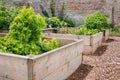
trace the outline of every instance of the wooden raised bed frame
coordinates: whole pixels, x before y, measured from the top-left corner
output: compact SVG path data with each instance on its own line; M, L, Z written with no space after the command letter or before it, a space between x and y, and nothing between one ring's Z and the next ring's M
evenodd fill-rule
M0 52L0 80L64 80L74 72L80 65L82 61L82 53L83 43L80 39L79 41L77 40L59 39L59 41L60 45L62 46L56 49L45 53L40 55L32 56L22 56L13 54L9 54Z
M47 29L43 29L41 30L45 33L57 33L57 28L45 28Z
M43 34L47 37L52 37L50 38L54 37L59 38L74 39L81 39L79 40L83 39L84 43L83 54L93 54L97 49L97 48L101 46L102 44L103 33L101 32L98 33L94 35L87 36L83 35L82 36L80 35L66 34L60 34L56 33L58 34L52 33L45 33Z

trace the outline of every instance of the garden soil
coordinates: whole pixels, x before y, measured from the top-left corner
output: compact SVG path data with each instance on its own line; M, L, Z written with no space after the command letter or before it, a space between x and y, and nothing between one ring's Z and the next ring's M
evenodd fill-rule
M99 47L97 51L92 55L84 55L83 58L83 62L80 67L76 70L77 71L73 73L67 80L120 80L120 37L112 36L113 37L109 37L109 39L104 43L103 43L101 47Z

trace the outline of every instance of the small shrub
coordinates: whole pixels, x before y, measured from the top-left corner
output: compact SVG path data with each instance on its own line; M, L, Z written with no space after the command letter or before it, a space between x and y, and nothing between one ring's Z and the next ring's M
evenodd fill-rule
M56 38L52 38L54 39L44 39L41 43L42 50L46 52L47 51L52 50L58 47L59 47L58 42Z
M108 24L107 19L102 13L98 12L95 12L95 13L88 15L84 20L84 25L89 29L97 29L101 31L102 30L106 28L107 28L107 22Z
M39 43L40 38L42 38L42 29L44 25L45 27L45 22L44 18L43 18L39 15L37 13L37 15L33 12L32 8L26 9L28 8L23 7L25 8L21 9L20 14L17 15L17 17L15 17L14 21L11 23L10 30L9 34L6 36L7 40L5 43L6 51L4 52L8 52L22 55L34 54L38 54L42 53L40 48Z
M57 17L50 17L52 18L48 18L47 21L47 27L52 28L50 27L56 28L61 26L60 19Z
M61 21L60 23L61 27L64 27L68 25L65 21Z
M22 55L26 55L33 54L35 55L43 53L44 51L51 50L57 47L59 47L55 45L57 45L57 41L54 39L50 40L50 44L47 44L49 42L45 41L41 41L43 37L42 32L42 28L46 25L45 20L43 17L38 14L35 14L33 10L31 9L33 8L28 8L28 10L25 6L24 8L20 10L20 12L11 24L10 28L10 32L9 33L6 37L1 39L0 42L0 51L5 52L6 52ZM43 47L45 46L41 44L46 44L46 46L48 46L44 48ZM47 47L51 47L49 50Z
M68 27L75 27L75 24L73 20L69 19L65 19L64 21L66 22Z

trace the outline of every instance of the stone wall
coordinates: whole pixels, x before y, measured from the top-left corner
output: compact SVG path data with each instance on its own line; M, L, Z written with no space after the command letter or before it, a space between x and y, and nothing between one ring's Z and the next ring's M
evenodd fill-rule
M80 23L81 25L85 16L96 11L99 11L105 14L112 23L113 19L114 16L114 20L116 25L120 25L119 23L120 17L120 4L119 6L120 0L53 0L55 5L56 12L56 16L57 15L61 12L63 4L64 2L64 14L65 18L67 16L71 18L76 21L77 27ZM31 1L35 11L41 13L42 15L41 10L39 5L41 4L50 14L50 1L52 0L5 0L8 1L11 5L13 2L14 1L22 1L27 2ZM114 11L113 9L114 6Z

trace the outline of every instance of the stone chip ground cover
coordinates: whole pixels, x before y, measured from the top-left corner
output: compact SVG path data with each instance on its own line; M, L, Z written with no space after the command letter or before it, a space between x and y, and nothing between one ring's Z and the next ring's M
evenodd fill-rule
M118 37L112 36L114 37L109 37L109 39L105 42L107 43L103 43L102 47L98 48L98 50L94 53L96 54L90 55L84 55L83 58L83 62L81 66L76 70L76 72L71 75L67 80L120 80L120 37Z

